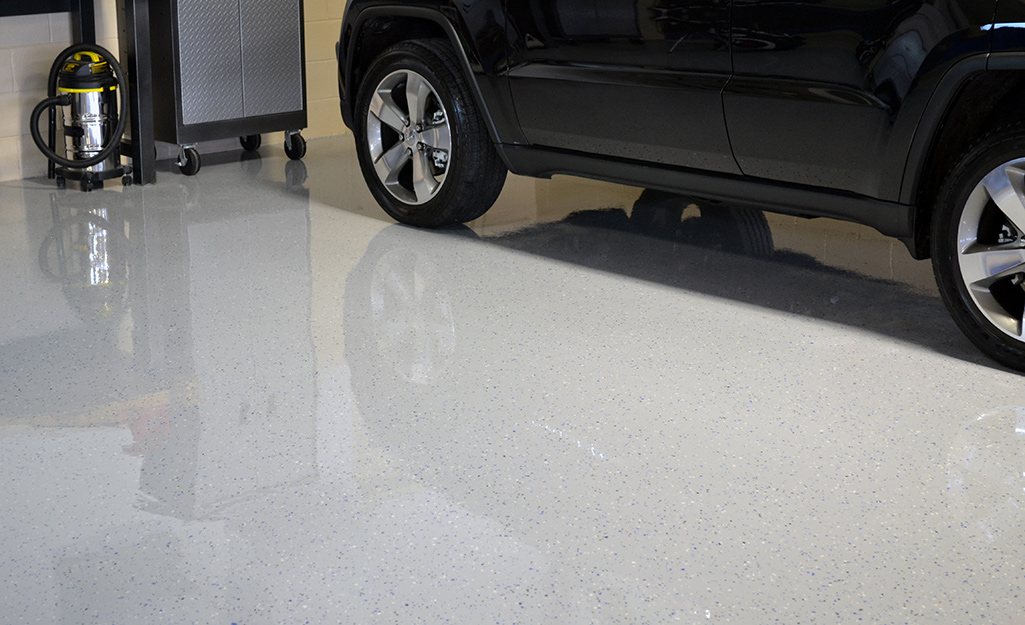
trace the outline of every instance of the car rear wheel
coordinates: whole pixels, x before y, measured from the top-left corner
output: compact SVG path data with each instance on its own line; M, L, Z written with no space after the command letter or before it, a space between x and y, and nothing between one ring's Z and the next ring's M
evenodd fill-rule
M1025 370L1025 126L1017 125L1000 129L985 136L962 156L939 193L933 227L933 267L942 297L960 328L977 347L1001 363L1019 370Z
M455 54L446 42L439 40L418 40L400 43L388 49L374 61L362 82L356 105L356 135L359 160L363 174L375 198L388 214L399 222L422 227L434 227L471 221L483 215L499 196L507 172L491 141L476 103L470 94Z

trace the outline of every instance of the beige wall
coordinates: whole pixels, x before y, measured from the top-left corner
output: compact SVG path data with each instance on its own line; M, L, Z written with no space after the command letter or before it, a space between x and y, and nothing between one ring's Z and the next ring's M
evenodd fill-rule
M71 42L70 18L67 14L0 17L0 182L44 175L47 161L37 150L28 133L28 117L34 105L45 97L47 74L55 56ZM309 125L303 134L308 139L345 133L338 107L334 47L338 37L345 0L303 0L306 29L307 90ZM115 0L96 0L98 44L116 53L118 49Z
M308 103L309 129L303 133L308 138L337 135L348 132L342 122L339 106L335 46L339 39L342 15L347 0L304 0L306 50L307 92Z

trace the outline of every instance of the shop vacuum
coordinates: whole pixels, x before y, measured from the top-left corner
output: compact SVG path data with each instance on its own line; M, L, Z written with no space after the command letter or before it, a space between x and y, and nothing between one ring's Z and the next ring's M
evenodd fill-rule
M37 147L49 160L49 178L55 178L58 186L64 188L67 179L79 181L84 192L103 186L103 181L120 177L123 185L131 185L131 168L121 165L121 142L125 129L128 96L122 87L127 84L121 67L111 53L102 47L90 44L76 44L67 48L56 57L49 74L47 98L35 106L30 117L30 132ZM56 106L63 109L62 121L66 156L56 153ZM44 110L49 112L49 141L44 141L39 130L39 120Z

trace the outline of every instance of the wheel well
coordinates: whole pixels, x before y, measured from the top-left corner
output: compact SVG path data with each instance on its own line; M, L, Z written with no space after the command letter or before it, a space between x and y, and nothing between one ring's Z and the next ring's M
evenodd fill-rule
M357 36L352 59L353 69L351 89L353 103L358 97L358 90L363 78L373 61L387 48L403 41L435 38L449 40L445 30L438 24L428 19L399 16L369 18L363 25Z
M1021 107L1025 101L1025 73L1010 71L990 71L970 79L961 88L944 116L932 142L916 195L914 247L911 251L915 258L925 259L931 256L931 224L934 205L939 189L959 158L977 139L996 127L1022 119ZM987 111L981 116L980 111Z

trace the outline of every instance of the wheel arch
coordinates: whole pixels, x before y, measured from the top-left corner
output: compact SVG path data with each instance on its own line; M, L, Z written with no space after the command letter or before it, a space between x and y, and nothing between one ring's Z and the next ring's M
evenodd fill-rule
M964 152L978 137L994 128L1023 117L1020 109L1025 102L1025 53L1002 53L990 55L978 55L964 60L948 70L934 91L916 132L905 168L900 202L914 206L912 237L905 242L915 259L930 258L932 216L937 193L947 175ZM986 111L986 115L979 115L979 111Z
M502 142L502 134L492 112L491 104L484 94L476 77L484 72L479 54L471 44L471 38L460 32L456 15L447 15L455 12L403 5L389 5L363 8L351 19L343 22L339 51L341 104L343 120L348 127L353 128L353 109L358 98L358 87L371 64L386 48L403 41L426 38L447 40L455 51L471 94L478 106L491 139L496 145Z

